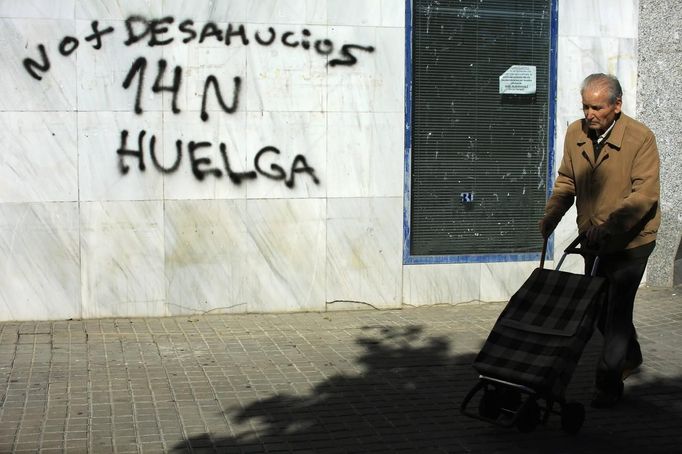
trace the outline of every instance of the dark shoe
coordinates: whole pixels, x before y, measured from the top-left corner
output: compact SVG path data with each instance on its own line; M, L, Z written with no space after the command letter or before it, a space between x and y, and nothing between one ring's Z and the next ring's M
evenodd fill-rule
M597 390L591 402L591 407L599 409L610 408L614 407L620 399L620 396L616 394L606 392L601 390Z
M601 389L597 389L591 402L591 406L598 409L611 408L615 406L623 395L624 386L621 381L618 386L616 391L609 391Z
M640 372L640 367L643 361L640 355L639 360L633 361L626 361L622 373L622 380L624 380L630 376L636 374Z

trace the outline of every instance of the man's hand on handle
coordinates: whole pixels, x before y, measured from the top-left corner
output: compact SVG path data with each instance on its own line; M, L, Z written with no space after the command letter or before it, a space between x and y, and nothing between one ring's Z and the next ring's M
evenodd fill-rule
M538 222L540 232L543 238L544 239L548 238L552 233L555 229L557 225L556 221L553 220L546 216Z
M608 233L603 225L598 225L589 227L585 232L588 248L599 250L603 245L608 236Z

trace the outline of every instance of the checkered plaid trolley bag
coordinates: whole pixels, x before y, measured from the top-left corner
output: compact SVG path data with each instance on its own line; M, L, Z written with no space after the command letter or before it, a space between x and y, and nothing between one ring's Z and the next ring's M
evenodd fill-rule
M559 270L566 256L573 253L584 255L591 252L575 246L584 238L580 236L573 241L565 251L555 270L543 268L547 240L544 244L540 265L512 297L499 317L481 350L472 364L480 375L479 381L466 396L460 410L466 415L506 427L516 426L521 432L532 432L540 422L545 423L551 413L560 414L563 431L572 434L577 433L583 425L585 412L583 404L565 401L564 393L587 342L593 333L596 317L606 291L605 278L595 276L598 264L598 256L590 275L575 274ZM479 396L477 412L467 409L474 396ZM553 409L558 403L558 410Z

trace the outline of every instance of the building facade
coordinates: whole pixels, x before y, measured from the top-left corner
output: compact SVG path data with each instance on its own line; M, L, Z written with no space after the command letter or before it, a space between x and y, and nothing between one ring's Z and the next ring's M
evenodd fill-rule
M646 280L653 285L673 285L681 229L679 137L676 82L680 71L679 26L660 31L662 16L679 15L671 0L549 0L542 2L475 2L388 0L251 0L101 2L90 0L0 2L0 91L0 146L3 154L0 169L0 320L53 319L224 313L314 311L380 308L506 300L538 264L542 243L534 228L536 211L554 177L568 123L582 115L578 87L584 76L597 71L617 74L624 88L624 111L648 123L658 137L662 160L664 223ZM429 145L429 126L445 116L419 116L441 101L452 107L448 122L479 121L483 109L504 109L511 125L526 110L537 107L527 140L535 199L526 199L526 190L501 202L499 193L531 170L513 156L497 161L499 146L485 146L481 129L467 152ZM427 173L417 179L414 163L419 150L472 160L439 161L424 168L470 166L473 184L458 189L424 186L423 201L440 190L452 192L445 224L461 230L460 216L478 216L466 233L435 228L430 214L417 221L417 186L439 180ZM460 58L451 71L432 46L448 49L448 39L457 47L494 50L476 65ZM576 234L573 210L559 226L550 246L548 267ZM501 102L490 96L467 100L444 89L484 78ZM454 83L437 85L426 65L414 61L417 54L439 63L443 75L458 74ZM516 55L507 72L495 73L495 60ZM485 159L509 171L491 178ZM425 118L422 142L415 139L416 118ZM489 22L507 20L505 33L493 33ZM505 139L517 134L485 123ZM566 270L580 270L579 260L569 258ZM489 217L505 210L520 218ZM414 96L417 85L432 101ZM428 241L417 242L418 223ZM491 243L492 235L513 235ZM429 42L439 32L445 42Z

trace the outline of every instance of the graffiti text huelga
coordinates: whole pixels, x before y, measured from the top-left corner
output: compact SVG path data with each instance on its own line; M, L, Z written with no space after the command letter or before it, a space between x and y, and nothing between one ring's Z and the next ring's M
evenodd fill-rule
M148 152L145 152L145 138L147 131L143 130L139 131L136 145L129 144L129 130L121 130L120 146L117 150L119 171L123 175L127 175L131 169L131 163L135 163L139 172L147 172L146 155L148 155L155 170L163 174L172 174L179 170L186 154L192 174L199 181L204 181L208 175L218 179L226 177L235 185L239 185L246 180L252 180L261 177L277 181L282 181L287 188L294 188L297 175L307 174L314 184L319 185L320 181L315 173L315 169L308 164L304 155L297 154L286 169L276 162L281 154L280 150L273 146L266 146L260 149L254 156L253 163L254 170L239 171L234 169L229 159L229 152L225 143L219 142L220 163L215 163L206 153L214 145L206 140L201 142L176 140L175 145L175 158L169 159L170 165L164 165L157 154L156 145L156 137L153 133L148 140Z

